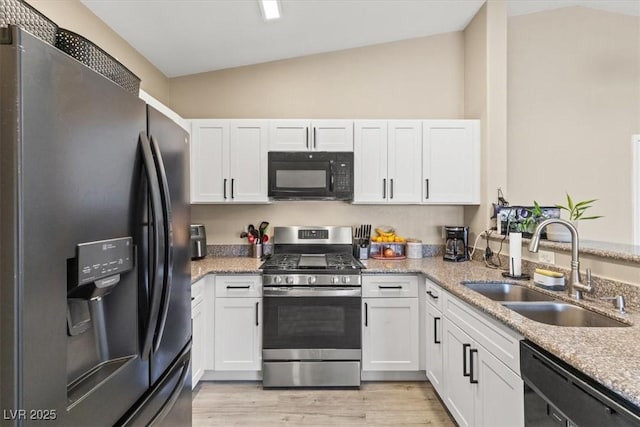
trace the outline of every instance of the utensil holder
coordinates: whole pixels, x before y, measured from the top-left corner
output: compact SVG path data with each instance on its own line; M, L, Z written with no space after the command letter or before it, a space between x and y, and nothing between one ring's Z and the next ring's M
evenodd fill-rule
M263 251L263 245L261 244L252 244L250 250L250 256L254 258L261 258Z

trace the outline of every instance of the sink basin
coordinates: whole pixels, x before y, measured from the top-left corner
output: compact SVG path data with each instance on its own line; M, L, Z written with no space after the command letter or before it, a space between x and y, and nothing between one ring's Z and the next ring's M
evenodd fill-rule
M502 305L532 320L539 322L557 326L576 327L624 327L629 325L592 311L571 304L560 302L505 302Z
M470 289L479 293L493 300L498 301L553 301L555 298L538 291L522 286L514 284L497 282L463 282L462 284Z

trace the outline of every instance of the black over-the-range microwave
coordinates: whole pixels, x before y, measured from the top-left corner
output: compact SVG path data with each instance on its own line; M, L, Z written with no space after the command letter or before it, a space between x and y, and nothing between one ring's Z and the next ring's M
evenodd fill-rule
M277 200L353 200L354 183L353 152L268 152L268 197Z

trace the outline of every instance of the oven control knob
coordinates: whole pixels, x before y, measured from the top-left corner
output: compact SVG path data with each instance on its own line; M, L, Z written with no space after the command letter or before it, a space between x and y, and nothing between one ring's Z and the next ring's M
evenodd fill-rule
M331 279L331 283L334 284L338 284L340 282L340 278L337 276L333 276Z
M315 284L316 282L316 277L314 276L309 276L308 279L308 283L311 284Z
M282 282L282 277L278 276L276 276L273 278L273 282L276 284L281 284Z
M292 284L293 282L293 277L289 276L288 275L285 279L286 283L288 284Z
M342 279L342 283L346 284L350 283L350 277L348 276L343 276Z

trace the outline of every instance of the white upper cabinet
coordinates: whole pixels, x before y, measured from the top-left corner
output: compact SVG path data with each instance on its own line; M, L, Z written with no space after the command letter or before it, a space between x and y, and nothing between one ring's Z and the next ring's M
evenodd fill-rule
M230 124L230 156L229 165L230 193L231 201L240 202L264 202L268 200L267 193L267 182L268 172L267 168L268 136L268 120L232 120Z
M354 150L354 202L373 203L386 203L387 155L387 121L355 121Z
M348 152L353 151L353 121L349 120L270 120L269 141L269 151L344 151Z
M418 203L420 199L421 155L422 151L421 142L422 125L420 121L388 121L388 179L389 183L388 196L389 203Z
M192 120L191 166L191 203L200 203L220 202L225 200L226 192L226 181L228 174L229 126L228 120L205 120Z
M354 198L354 203L396 203L407 204L420 202L421 156L421 121L375 121L363 120L355 122L354 151L354 173L355 177Z
M476 120L428 120L423 122L422 181L422 190L421 201L426 204L480 204L481 160L480 147L480 122Z
M194 119L192 124L191 171L191 203L267 202L267 176L268 120L224 120Z

